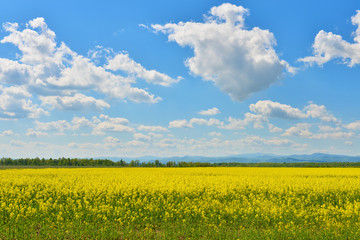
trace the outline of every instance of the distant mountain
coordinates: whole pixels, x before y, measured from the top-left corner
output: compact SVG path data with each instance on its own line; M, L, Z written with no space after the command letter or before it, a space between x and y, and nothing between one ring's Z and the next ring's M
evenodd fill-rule
M287 155L289 156L280 155L257 153L253 154L243 154L220 157L189 156L160 157L152 156L134 157L136 158L126 157L101 157L97 159L109 159L114 161L118 161L123 160L129 162L132 160L138 160L142 162L148 162L158 160L164 163L171 161L176 162L202 162L217 163L228 162L251 163L269 162L278 163L313 162L360 162L360 156L356 156L336 155L320 153L315 153L307 155Z

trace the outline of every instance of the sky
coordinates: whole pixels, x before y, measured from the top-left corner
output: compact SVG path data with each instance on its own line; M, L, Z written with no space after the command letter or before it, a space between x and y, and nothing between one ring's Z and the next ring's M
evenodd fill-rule
M223 156L252 153L268 153L281 155L321 153L352 155L360 155L360 2L356 0L338 1L292 1L280 0L270 1L248 0L230 1L206 0L188 1L108 1L36 1L15 0L0 2L0 157L85 157L196 156Z

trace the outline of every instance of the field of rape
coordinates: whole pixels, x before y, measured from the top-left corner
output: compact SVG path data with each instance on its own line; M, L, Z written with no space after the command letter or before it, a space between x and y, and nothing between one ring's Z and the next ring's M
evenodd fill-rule
M331 169L315 168L88 168L58 169L16 169L0 170L0 239L119 239L360 239L360 169L354 168Z

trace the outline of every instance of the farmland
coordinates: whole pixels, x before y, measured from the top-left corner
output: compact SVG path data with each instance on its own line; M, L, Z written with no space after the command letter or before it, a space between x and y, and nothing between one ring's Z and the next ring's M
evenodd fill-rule
M246 168L234 167L232 168L72 168L12 169L0 170L0 239L67 238L81 238L132 239L136 238L157 239L260 239L266 238L277 239L281 238L294 239L360 239L360 168Z

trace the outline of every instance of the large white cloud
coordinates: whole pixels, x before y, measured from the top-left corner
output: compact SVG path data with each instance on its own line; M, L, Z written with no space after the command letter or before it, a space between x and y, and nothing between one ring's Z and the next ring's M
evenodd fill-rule
M357 10L356 15L351 18L352 24L358 27L357 28L353 35L354 35L354 43L348 42L342 39L342 36L329 32L322 30L316 35L313 45L313 49L314 55L302 58L298 60L306 63L322 65L325 63L334 59L340 59L344 63L351 67L355 65L360 64L360 10Z
M194 50L194 56L186 60L186 65L193 74L201 76L204 80L213 82L223 91L227 93L235 100L241 101L248 97L253 93L263 90L267 88L281 77L285 69L293 70L284 60L280 60L274 49L276 42L274 35L268 30L265 30L255 27L249 30L244 26L244 20L249 11L241 6L237 6L227 3L221 5L210 9L210 15L206 17L205 22L188 22L170 23L163 25L152 25L153 30L168 34L169 41L174 41L183 47L188 46Z
M123 100L127 99L134 102L143 102L156 103L162 99L145 89L134 87L139 78L145 79L148 83L169 86L182 78L174 79L165 74L152 70L147 70L138 63L131 59L128 54L121 53L107 58L106 66L98 66L96 60L76 53L63 43L57 43L55 32L49 29L44 19L40 17L29 21L25 28L21 30L18 23L7 23L3 26L8 35L1 39L0 44L12 44L18 48L17 59L0 58L0 87L23 87L29 95L20 100L16 109L23 109L23 112L9 111L6 106L6 96L1 97L0 117L17 118L34 116L36 109L42 111L33 104L38 96L44 105L50 105L50 109L57 108L65 110L99 110L110 107L104 100L94 98L99 97L107 96ZM108 69L118 70L115 72Z

